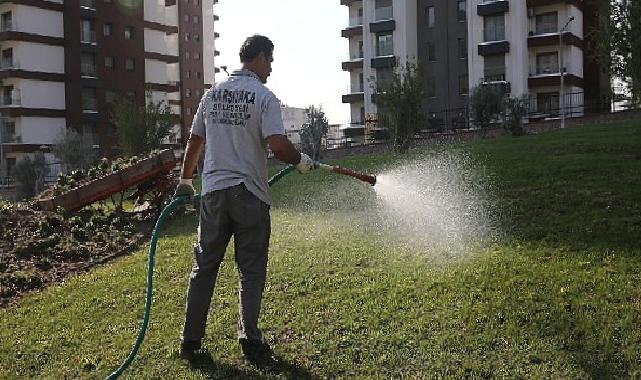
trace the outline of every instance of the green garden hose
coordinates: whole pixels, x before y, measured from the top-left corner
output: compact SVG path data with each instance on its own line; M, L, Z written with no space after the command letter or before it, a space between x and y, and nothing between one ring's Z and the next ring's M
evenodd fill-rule
M163 224L168 215L179 205L184 203L187 200L187 196L179 196L172 200L162 211L157 221L153 230L151 239L147 265L147 274L146 295L144 315L136 341L127 358L121 364L119 368L109 375L106 379L111 380L117 379L129 366L135 357L143 341L148 325L151 311L153 288L153 277L156 249L158 239L158 235ZM294 166L289 165L280 171L275 175L269 179L268 183L270 187L292 171L294 170Z

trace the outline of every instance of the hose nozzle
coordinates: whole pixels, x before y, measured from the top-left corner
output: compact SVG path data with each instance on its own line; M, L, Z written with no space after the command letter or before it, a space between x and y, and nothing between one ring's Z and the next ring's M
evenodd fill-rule
M373 187L376 183L376 176L370 175L352 170L353 169L343 168L338 166L334 166L325 164L319 162L315 162L315 167L322 169L331 171L335 173L350 176L352 177L368 183Z

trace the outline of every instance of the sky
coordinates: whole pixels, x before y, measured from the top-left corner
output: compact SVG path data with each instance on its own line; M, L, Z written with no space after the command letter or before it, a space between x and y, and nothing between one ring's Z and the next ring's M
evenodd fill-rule
M213 27L221 35L216 41L215 49L220 51L220 55L214 58L216 67L227 66L230 72L240 66L238 54L239 48L246 37L255 34L261 34L270 38L275 45L271 76L268 79L267 85L283 103L293 107L322 106L331 125L349 122L349 106L341 103L341 95L346 93L349 83L349 74L341 70L341 64L348 56L348 41L340 36L340 32L347 25L348 13L347 7L341 6L339 0L219 0L218 4L214 5L214 13L220 17ZM222 71L215 76L217 80L226 74Z

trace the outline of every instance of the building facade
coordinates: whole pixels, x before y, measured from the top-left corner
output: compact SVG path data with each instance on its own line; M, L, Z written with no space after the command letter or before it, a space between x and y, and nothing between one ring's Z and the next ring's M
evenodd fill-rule
M502 1L489 1L477 0L468 2L470 86L493 84L505 86L511 96L528 96L530 103L530 114L534 117L558 116L562 107L566 116L582 116L584 112L586 94L600 94L608 91L610 79L586 53L585 34L595 26L596 16L595 10L585 6L583 1L552 0ZM593 78L586 82L586 67L590 68Z
M0 111L2 115L0 142L0 176L5 186L17 161L26 154L43 150L49 162L56 160L46 151L60 135L71 129L92 138L95 148L102 154L110 154L117 141L109 115L110 105L117 97L128 97L141 106L148 101L165 101L180 120L175 127L176 139L167 143L184 143L192 118L204 89L213 83L216 69L214 65L215 43L213 0L146 0L139 2L127 0L14 0L0 3L0 46L1 54L0 77L2 84Z
M425 98L423 104L431 119L438 118L444 123L450 124L448 118L458 110L463 110L467 104L468 86L469 80L468 76L467 15L467 0L419 0L417 16L418 46L418 62L423 71L425 86Z
M350 25L341 32L349 41L350 58L342 63L343 69L350 72L350 87L342 102L351 104L351 123L362 124L369 114L376 114L376 106L371 97L373 92L366 79L385 77L388 66L379 71L374 62L389 58L379 55L385 36L392 29L394 48L382 53L399 57L416 55L418 64L423 70L425 91L424 108L428 115L428 122L449 128L457 127L467 119L468 91L479 85L501 85L512 96L527 96L532 117L558 117L562 102L567 116L579 116L583 114L589 101L607 98L610 90L610 76L586 51L586 38L597 25L599 15L608 11L607 2L585 2L581 0L422 0L403 2L376 0L351 1L341 0L341 4L349 7ZM561 77L562 67L564 85L561 90Z
M349 86L342 98L343 103L348 103L350 108L351 125L345 133L363 134L368 120L376 119L377 108L375 101L376 88L390 79L392 72L397 65L404 65L406 61L417 62L416 0L341 0L341 4L348 7L349 17L349 24L340 34L349 41L349 56L342 64L342 68L350 74Z

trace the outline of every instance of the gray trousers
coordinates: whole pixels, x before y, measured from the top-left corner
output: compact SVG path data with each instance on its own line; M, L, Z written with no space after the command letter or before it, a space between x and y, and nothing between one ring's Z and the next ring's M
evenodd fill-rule
M207 193L201 200L200 216L197 241L194 251L195 258L189 280L187 293L185 322L182 337L182 342L199 341L204 337L207 317L219 268L232 234L234 238L235 258L239 274L239 302L238 339L262 340L261 330L257 327L266 275L269 242L271 227L270 223L269 206L256 197L242 184L226 189Z

